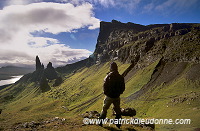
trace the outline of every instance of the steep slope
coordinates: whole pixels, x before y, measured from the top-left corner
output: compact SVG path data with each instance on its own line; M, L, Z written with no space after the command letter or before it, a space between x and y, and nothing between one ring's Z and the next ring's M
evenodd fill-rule
M125 28L121 28L120 24L124 23L117 22L119 26L109 27L111 23L101 22L102 26L112 30L104 41L98 39L97 44L98 45L94 54L98 64L105 61L116 60L127 63L131 63L131 65L124 73L127 87L125 93L121 96L125 96L124 102L128 105L136 108L138 112L138 116L143 117L166 118L190 118L193 122L189 125L157 125L158 129L166 128L173 129L178 129L190 130L199 126L198 123L200 117L198 113L200 105L198 104L200 99L199 98L200 93L199 89L200 85L200 70L199 66L200 52L200 24L175 23L167 25L155 25L143 26L141 30L137 30L138 25L136 25L136 30L134 30L134 24L132 28L129 27L130 24L124 24ZM116 21L112 21L113 25L115 25Z
M159 118L163 119L166 118L175 120L176 119L191 119L192 123L189 125L156 125L158 129L166 129L191 130L199 127L198 121L200 117L198 112L199 112L200 107L199 103L200 99L199 100L200 93L199 89L200 85L200 81L199 77L195 77L195 81L191 76L189 78L189 74L195 70L194 68L199 67L200 64L191 63L175 62L170 62L163 65L158 62L156 62L141 70L137 71L131 79L127 83L127 88L125 94L122 96L125 96L125 102L130 106L135 107L138 112L138 116L148 118ZM199 68L195 74L195 76L200 75Z
M0 117L4 119L1 124L5 129L9 128L13 125L20 122L35 121L41 121L41 119L46 119L57 116L64 117L70 117L70 120L73 119L75 114L77 115L91 109L100 111L103 98L102 90L102 86L103 80L105 76L109 70L109 63L105 63L100 65L94 65L90 67L84 67L72 74L65 76L64 81L60 86L52 87L50 91L44 92L45 93L38 92L39 90L37 86L32 83L32 85L27 85L27 89L22 92L15 98L1 106L1 109L3 106L3 113ZM126 64L118 63L120 74L130 65ZM26 92L30 89L31 87L32 92ZM82 121L82 118L78 118L78 121ZM26 116L28 112L31 115ZM95 105L98 104L98 106Z
M126 89L123 95L121 96L122 100L121 104L122 108L133 107L138 111L136 117L142 118L179 119L191 119L192 123L183 125L177 124L155 125L156 130L193 130L199 127L200 113L199 115L200 105L199 103L200 99L200 65L199 61L200 57L200 24L182 23L149 25L145 26L132 23L125 24L117 21L110 22L101 22L100 29L95 52L89 58L79 62L54 69L62 78L64 83L53 87L55 80L48 80L50 91L42 92L40 89L40 85L37 80L29 82L22 79L15 84L0 91L1 96L7 97L8 101L3 101L1 107L4 111L0 117L1 125L4 129L11 128L15 124L19 122L35 121L39 121L56 116L65 117L70 121L77 120L81 125L82 119L79 115L86 111L96 110L100 112L102 107L104 95L102 93L102 88L103 80L109 70L109 62L116 61L119 67L119 72L125 77L126 85ZM75 126L69 129L96 130L116 129L105 124L105 128L94 126L80 126L78 127ZM146 130L130 125L123 125L121 130ZM113 118L111 108L107 117ZM34 73L28 75L31 79L35 78ZM68 127L61 127L61 130L66 130ZM10 93L15 95L11 99Z
M132 28L129 27L130 24L126 24L120 23L116 25L116 20L114 23L101 22L103 32L99 33L99 37L98 37L96 49L94 53L96 61L99 62L103 61L110 60L118 59L123 62L136 63L138 62L142 64L145 63L150 63L154 61L159 58L163 57L163 60L168 61L172 61L195 62L199 62L200 52L199 54L200 49L199 42L200 37L199 30L200 29L199 24L190 24L182 23L178 24L178 23L162 25L156 25L142 26L142 30L138 30L138 25L132 25ZM105 39L101 40L107 30L103 30L104 28L108 29L109 34ZM144 65L138 64L139 68ZM121 24L125 26L124 29ZM109 26L113 23L113 26Z

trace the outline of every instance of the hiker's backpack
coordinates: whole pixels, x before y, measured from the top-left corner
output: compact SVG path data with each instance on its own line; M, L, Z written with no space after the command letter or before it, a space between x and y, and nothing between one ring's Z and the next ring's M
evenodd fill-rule
M108 96L109 97L113 98L117 98L121 95L119 94L122 94L125 89L124 77L122 76L117 72L113 72L109 73L106 77L104 81L104 94Z

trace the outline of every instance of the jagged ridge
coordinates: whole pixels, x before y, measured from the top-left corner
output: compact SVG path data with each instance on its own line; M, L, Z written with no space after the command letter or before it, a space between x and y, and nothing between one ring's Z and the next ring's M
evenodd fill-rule
M123 62L134 63L136 64L139 60L141 64L143 63L147 63L149 64L161 57L163 57L163 60L170 61L199 62L200 58L200 47L199 43L200 35L199 28L200 30L200 24L184 23L160 24L150 25L146 26L130 23L125 24L115 21L110 22L112 23L106 22L101 22L100 27L100 31L95 51L94 53L96 62L99 63L111 60L115 60L117 59Z

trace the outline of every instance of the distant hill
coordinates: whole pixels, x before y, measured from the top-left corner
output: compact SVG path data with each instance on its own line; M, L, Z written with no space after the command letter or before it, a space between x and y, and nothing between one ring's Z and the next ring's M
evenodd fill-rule
M23 75L29 73L33 72L34 70L34 68L27 67L23 67L11 66L4 66L6 67L1 67L0 70L0 80L3 80L11 78L11 76Z

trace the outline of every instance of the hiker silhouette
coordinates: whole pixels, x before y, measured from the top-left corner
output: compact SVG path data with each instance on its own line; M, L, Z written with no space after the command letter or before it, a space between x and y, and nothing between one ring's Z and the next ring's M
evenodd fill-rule
M115 119L120 119L121 117L120 100L120 95L124 92L125 88L125 86L124 77L118 73L118 67L116 63L114 62L113 61L110 65L110 73L104 78L103 91L105 95L105 98L103 104L103 108L100 116L99 119L105 119L107 114L107 111L112 103L114 106L114 108L113 108L116 113L116 115ZM121 126L120 124L116 124L116 125L119 129ZM102 123L98 124L101 126L102 126Z

